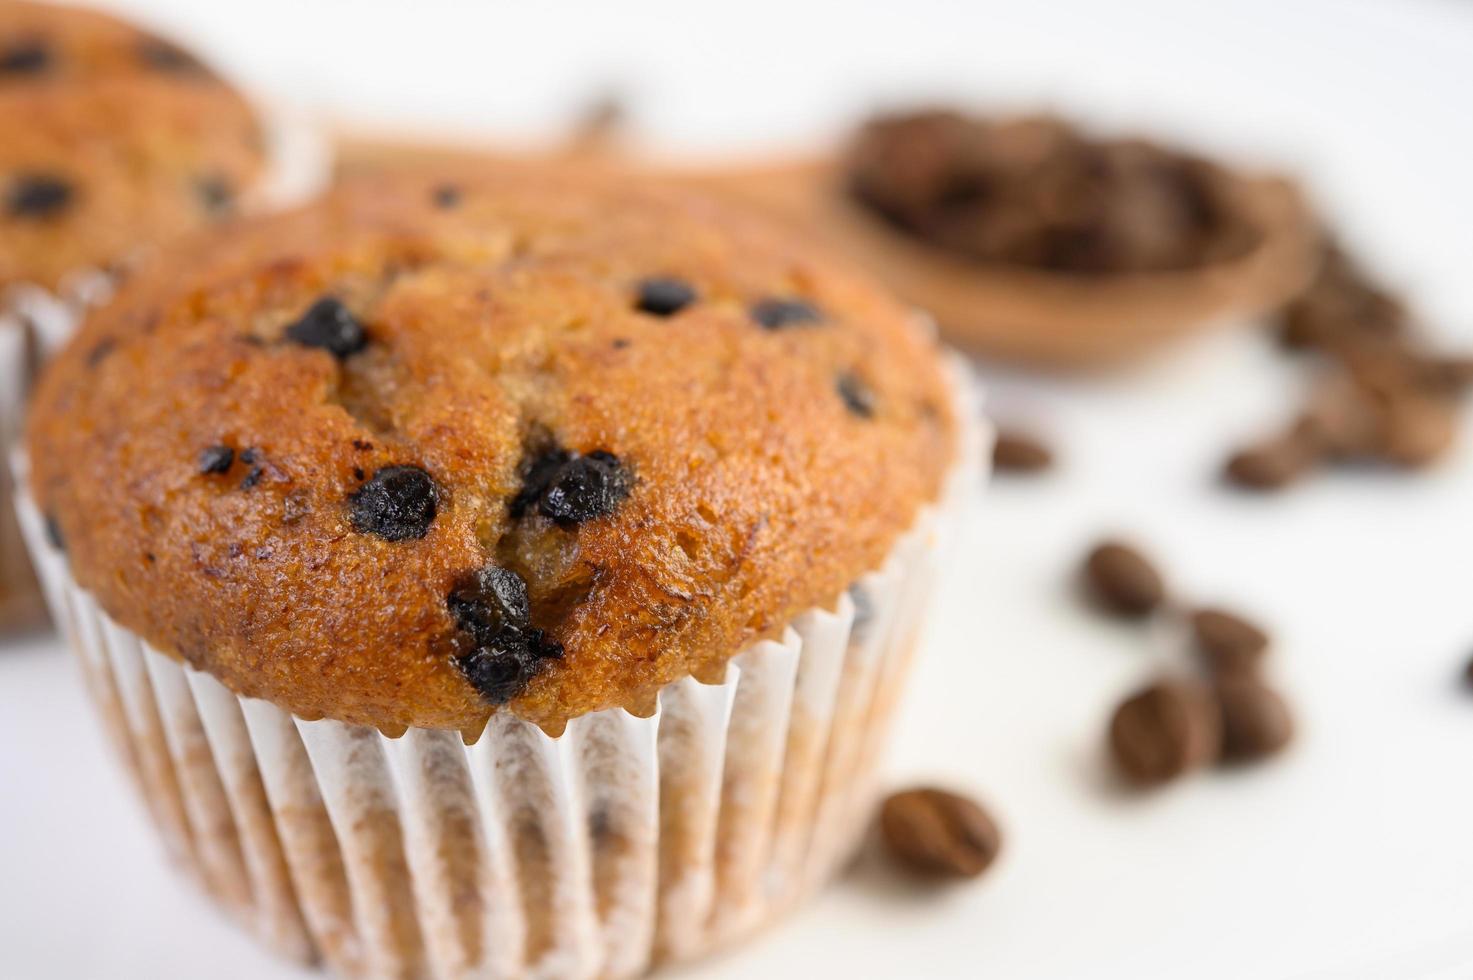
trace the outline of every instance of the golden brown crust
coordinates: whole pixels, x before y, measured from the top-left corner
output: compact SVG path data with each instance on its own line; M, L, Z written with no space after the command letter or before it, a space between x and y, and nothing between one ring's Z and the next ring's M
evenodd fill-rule
M227 218L263 170L264 152L261 131L247 103L191 56L167 42L104 15L73 8L0 0L0 163L0 286L30 281L53 289L66 273L86 267L105 267L130 258L132 251ZM51 189L37 196L36 181Z
M566 648L510 707L552 730L568 717L611 706L648 707L657 687L685 675L707 676L756 639L775 634L800 611L829 601L880 560L938 489L953 455L956 426L934 343L908 310L822 256L700 198L653 186L506 168L461 179L455 207L436 205L438 178L385 178L347 184L313 207L190 244L148 268L90 321L41 382L28 436L36 495L64 534L74 574L120 622L249 696L263 697L299 715L379 725L479 729L491 709L453 661L459 635L446 598L470 572L491 564L513 568L530 583L532 620ZM633 477L633 490L611 513L564 529L541 515L510 516L529 464L549 438L569 450L613 452ZM381 467L422 466L441 489L436 516L424 538L392 541L353 529L347 498ZM368 348L345 359L282 340L285 327L324 294L339 296L367 328ZM696 287L698 302L665 318L635 310L636 283L649 276L676 277ZM825 321L772 332L753 322L750 305L766 297L804 298L824 312ZM200 473L199 452L213 444L256 449L257 482L239 460L224 474ZM838 390L844 375L857 380L861 407Z

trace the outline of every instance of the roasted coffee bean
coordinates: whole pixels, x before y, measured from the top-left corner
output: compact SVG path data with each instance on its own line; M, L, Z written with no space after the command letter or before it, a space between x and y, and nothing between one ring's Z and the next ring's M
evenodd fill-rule
M1268 491L1280 490L1294 483L1314 469L1324 457L1319 443L1294 431L1242 449L1230 456L1224 467L1224 477L1238 487L1251 490Z
M553 449L544 453L535 460L524 477L522 489L510 504L510 511L514 518L522 517L534 508L564 528L613 513L631 491L632 478L616 455L600 450L581 455L567 450Z
M349 495L349 518L353 528L361 533L370 533L389 541L399 541L424 538L438 513L438 489L428 473L416 466L396 465L380 469L358 490Z
M75 197L75 190L69 181L53 175L36 173L18 175L14 180L7 196L6 208L9 215L16 218L45 219L54 217L68 208Z
M767 330L776 331L793 327L821 323L824 318L820 310L810 302L799 299L766 298L758 301L749 309L752 319Z
M197 465L199 474L210 474L215 475L227 473L234 463L235 453L232 447L224 445L214 445L202 450L198 456Z
M842 402L849 412L859 418L868 419L874 417L876 402L875 393L864 381L854 374L846 372L840 375L836 382L836 389Z
M935 877L958 879L978 877L995 861L1001 846L1001 836L996 823L978 803L960 795L934 788L920 788L893 794L883 802L880 813L880 828L891 855L911 870Z
M1161 575L1142 553L1129 545L1116 541L1107 541L1094 548L1087 557L1084 568L1085 581L1095 599L1105 608L1120 615L1139 617L1151 613L1165 600L1166 591Z
M26 40L0 49L0 76L13 75L30 75L44 72L50 67L51 57L49 49L39 40Z
M1269 637L1263 630L1240 616L1219 609L1206 608L1195 611L1189 619L1197 650L1214 675L1252 674L1261 663L1268 649Z
M323 349L343 360L367 346L368 339L363 327L341 301L328 295L316 301L301 318L286 328L285 337L299 344Z
M697 301L696 289L683 280L667 277L652 277L643 280L638 284L636 307L639 311L662 317L672 316Z
M1218 677L1214 689L1222 720L1222 756L1225 761L1251 761L1277 753L1291 741L1294 728L1292 717L1287 705L1279 694L1256 679L1243 675Z
M1128 779L1141 786L1162 784L1209 763L1218 755L1221 743L1221 722L1220 711L1210 691L1196 681L1165 679L1156 682L1127 699L1116 709L1109 727L1109 744L1117 766Z
M503 704L518 696L549 661L562 657L563 649L530 623L530 606L526 582L510 569L488 566L466 577L447 599L447 607L458 629L458 644L462 651L456 661L468 680L490 704Z
M1376 452L1382 458L1396 465L1408 468L1423 468L1442 458L1454 444L1458 430L1457 407L1450 399L1410 392L1406 392L1388 399L1383 405L1381 439Z
M992 459L994 468L999 472L1014 473L1036 473L1051 468L1054 460L1053 454L1049 447L1030 435L1011 430L999 430L994 445Z

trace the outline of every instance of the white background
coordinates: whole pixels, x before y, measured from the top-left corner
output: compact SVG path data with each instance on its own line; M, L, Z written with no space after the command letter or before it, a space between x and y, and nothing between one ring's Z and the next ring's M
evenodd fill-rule
M1226 445L1288 414L1298 370L1249 330L1206 336L1124 376L1063 383L987 368L996 413L1049 431L1064 459L1052 476L998 482L981 509L917 675L890 764L897 782L938 777L987 799L1006 826L1006 853L977 885L939 893L914 889L875 863L863 864L802 914L733 955L683 971L689 977L1195 978L1448 978L1473 976L1473 697L1456 679L1473 648L1473 439L1435 473L1412 479L1376 473L1333 476L1269 501L1232 495L1212 481ZM1147 128L1241 159L1272 162L1302 174L1352 242L1413 295L1445 342L1473 345L1473 4L1424 0L1389 2L875 3L511 3L134 0L116 5L183 32L263 93L341 118L528 138L555 134L592 95L613 84L629 98L645 146L675 153L751 153L816 145L873 106L931 96L995 107L1061 107L1104 125ZM47 639L0 647L0 976L30 978L303 977L258 952L165 869L140 812L105 754L70 664ZM1276 629L1275 673L1298 707L1303 733L1290 755L1264 768L1205 776L1144 798L1121 793L1108 779L1098 743L1112 704L1155 665L1181 655L1180 637L1102 622L1076 603L1069 577L1085 546L1114 529L1150 544L1182 595L1238 606Z

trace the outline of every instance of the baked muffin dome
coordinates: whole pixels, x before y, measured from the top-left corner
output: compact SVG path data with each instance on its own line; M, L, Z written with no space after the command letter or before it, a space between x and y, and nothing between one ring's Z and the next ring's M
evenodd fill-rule
M263 170L264 152L261 130L247 102L193 56L173 44L100 13L73 8L0 0L0 161L0 287L26 281L53 289L65 273L87 267L108 267L127 258L136 247L154 244L229 216Z
M915 314L840 265L758 222L677 190L583 175L504 168L465 176L371 178L342 186L305 210L249 221L176 249L134 276L47 370L27 432L35 497L65 545L73 574L118 622L245 695L264 698L303 718L327 717L391 731L407 726L455 728L473 736L499 704L555 733L567 718L614 705L648 713L659 686L684 676L721 677L726 660L816 605L827 605L880 561L940 489L956 454L957 424L935 341Z

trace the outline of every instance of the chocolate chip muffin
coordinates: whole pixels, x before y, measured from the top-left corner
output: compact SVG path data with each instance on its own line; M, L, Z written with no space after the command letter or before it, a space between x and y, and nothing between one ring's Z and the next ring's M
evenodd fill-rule
M260 126L247 102L192 55L169 42L100 13L75 8L0 0L0 128L7 136L0 144L0 290L19 282L55 288L69 271L110 267L140 248L228 217L265 168L265 148Z
M204 237L133 277L46 371L28 426L32 540L54 589L100 620L76 638L107 703L119 659L138 658L160 691L194 692L158 709L217 740L220 710L250 726L252 756L269 790L294 755L312 758L313 787L341 834L363 808L398 807L393 829L338 843L349 875L407 876L415 895L439 895L448 820L466 806L499 830L470 850L509 867L504 893L478 877L442 935L411 906L394 927L356 920L369 965L336 960L340 969L422 972L422 957L467 965L505 955L511 968L574 976L636 973L657 958L691 955L748 930L823 878L854 838L857 806L917 633L943 533L979 472L972 406L920 317L841 265L747 216L655 184L507 166L470 174L350 181L313 206ZM280 786L271 813L295 871L324 855L286 827ZM512 947L483 939L482 911L504 900L517 909ZM377 780L409 757L411 771L449 781L378 796ZM298 888L313 947L334 956L320 901ZM140 759L151 751L135 730L121 735Z

